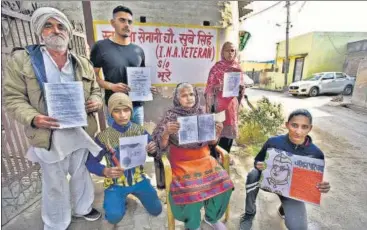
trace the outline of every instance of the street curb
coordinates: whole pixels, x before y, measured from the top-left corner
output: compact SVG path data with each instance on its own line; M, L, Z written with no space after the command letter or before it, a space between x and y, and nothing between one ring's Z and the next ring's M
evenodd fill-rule
M360 113L365 114L367 115L367 108L366 108L359 106L356 105L349 102L330 102L326 104L326 106L335 107L341 107L347 109L349 109L356 112Z
M344 103L346 104L341 104L340 106L356 111L366 114L367 114L367 108L366 108L352 104L353 103Z
M287 93L282 91L269 89L263 88L256 88L253 87L249 89L259 90L273 92L278 93L282 93L286 94Z

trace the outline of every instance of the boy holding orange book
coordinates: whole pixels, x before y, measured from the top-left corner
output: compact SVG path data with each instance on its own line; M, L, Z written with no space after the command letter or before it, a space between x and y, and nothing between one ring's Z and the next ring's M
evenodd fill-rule
M255 158L254 169L248 174L246 184L246 204L245 213L242 215L240 223L240 230L252 230L252 222L256 213L256 200L260 185L259 181L263 170L265 169L265 163L264 163L268 149L273 149L288 152L292 154L307 157L324 160L324 154L312 141L311 137L308 135L312 128L312 116L309 111L303 109L299 109L294 111L290 114L286 123L288 134L270 138L264 145L258 154ZM281 217L285 219L285 224L289 230L307 230L307 214L304 202L279 195L282 204L280 206L278 211ZM315 185L319 192L326 193L330 190L330 183L323 181ZM275 160L282 164L288 164L287 159L280 158Z

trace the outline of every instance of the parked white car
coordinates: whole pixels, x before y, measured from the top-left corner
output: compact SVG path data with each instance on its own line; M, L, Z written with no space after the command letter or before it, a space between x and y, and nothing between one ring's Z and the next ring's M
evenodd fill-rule
M351 95L353 91L354 83L355 85L355 80L346 74L341 72L323 72L314 74L310 78L297 82L291 83L288 89L289 93L294 96L301 95L308 95L312 97L316 96L320 94L329 93L342 93L345 95Z

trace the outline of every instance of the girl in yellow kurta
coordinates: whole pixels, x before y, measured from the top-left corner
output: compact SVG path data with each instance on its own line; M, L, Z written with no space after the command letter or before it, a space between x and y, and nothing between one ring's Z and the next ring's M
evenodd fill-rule
M169 197L173 214L177 220L184 221L186 229L199 229L201 221L200 209L204 206L205 210L205 222L217 230L222 230L226 229L225 225L219 220L223 215L227 207L234 186L227 173L210 154L208 144L215 144L217 140L213 142L178 145L178 136L179 124L177 120L178 117L204 114L204 111L200 106L199 98L196 89L191 85L187 83L182 83L177 86L174 95L174 107L168 110L163 119L153 132L153 138L159 146L158 156L169 149L169 160L171 164L173 176ZM220 133L223 128L223 124L216 124L217 139Z

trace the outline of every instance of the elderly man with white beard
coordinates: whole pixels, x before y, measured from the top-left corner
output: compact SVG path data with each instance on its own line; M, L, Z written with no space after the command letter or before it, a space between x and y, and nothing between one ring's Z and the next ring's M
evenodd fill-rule
M101 92L97 82L92 65L87 58L75 54L67 49L72 32L72 27L66 16L58 10L50 7L44 7L36 10L31 19L33 30L41 39L43 45L33 45L14 50L5 67L4 86L4 103L8 114L16 120L25 126L25 132L31 146L27 154L28 159L39 163L42 170L42 219L44 223L44 229L63 230L67 229L70 224L72 215L91 221L98 220L101 215L92 205L94 198L94 186L89 173L86 168L85 163L89 152L97 152L101 150L93 146L93 138L97 130L97 122L94 114L102 107ZM44 83L63 83L82 81L85 100L85 105L88 127L67 129L57 129L60 125L56 119L48 116L45 100ZM70 180L66 177L70 173Z

